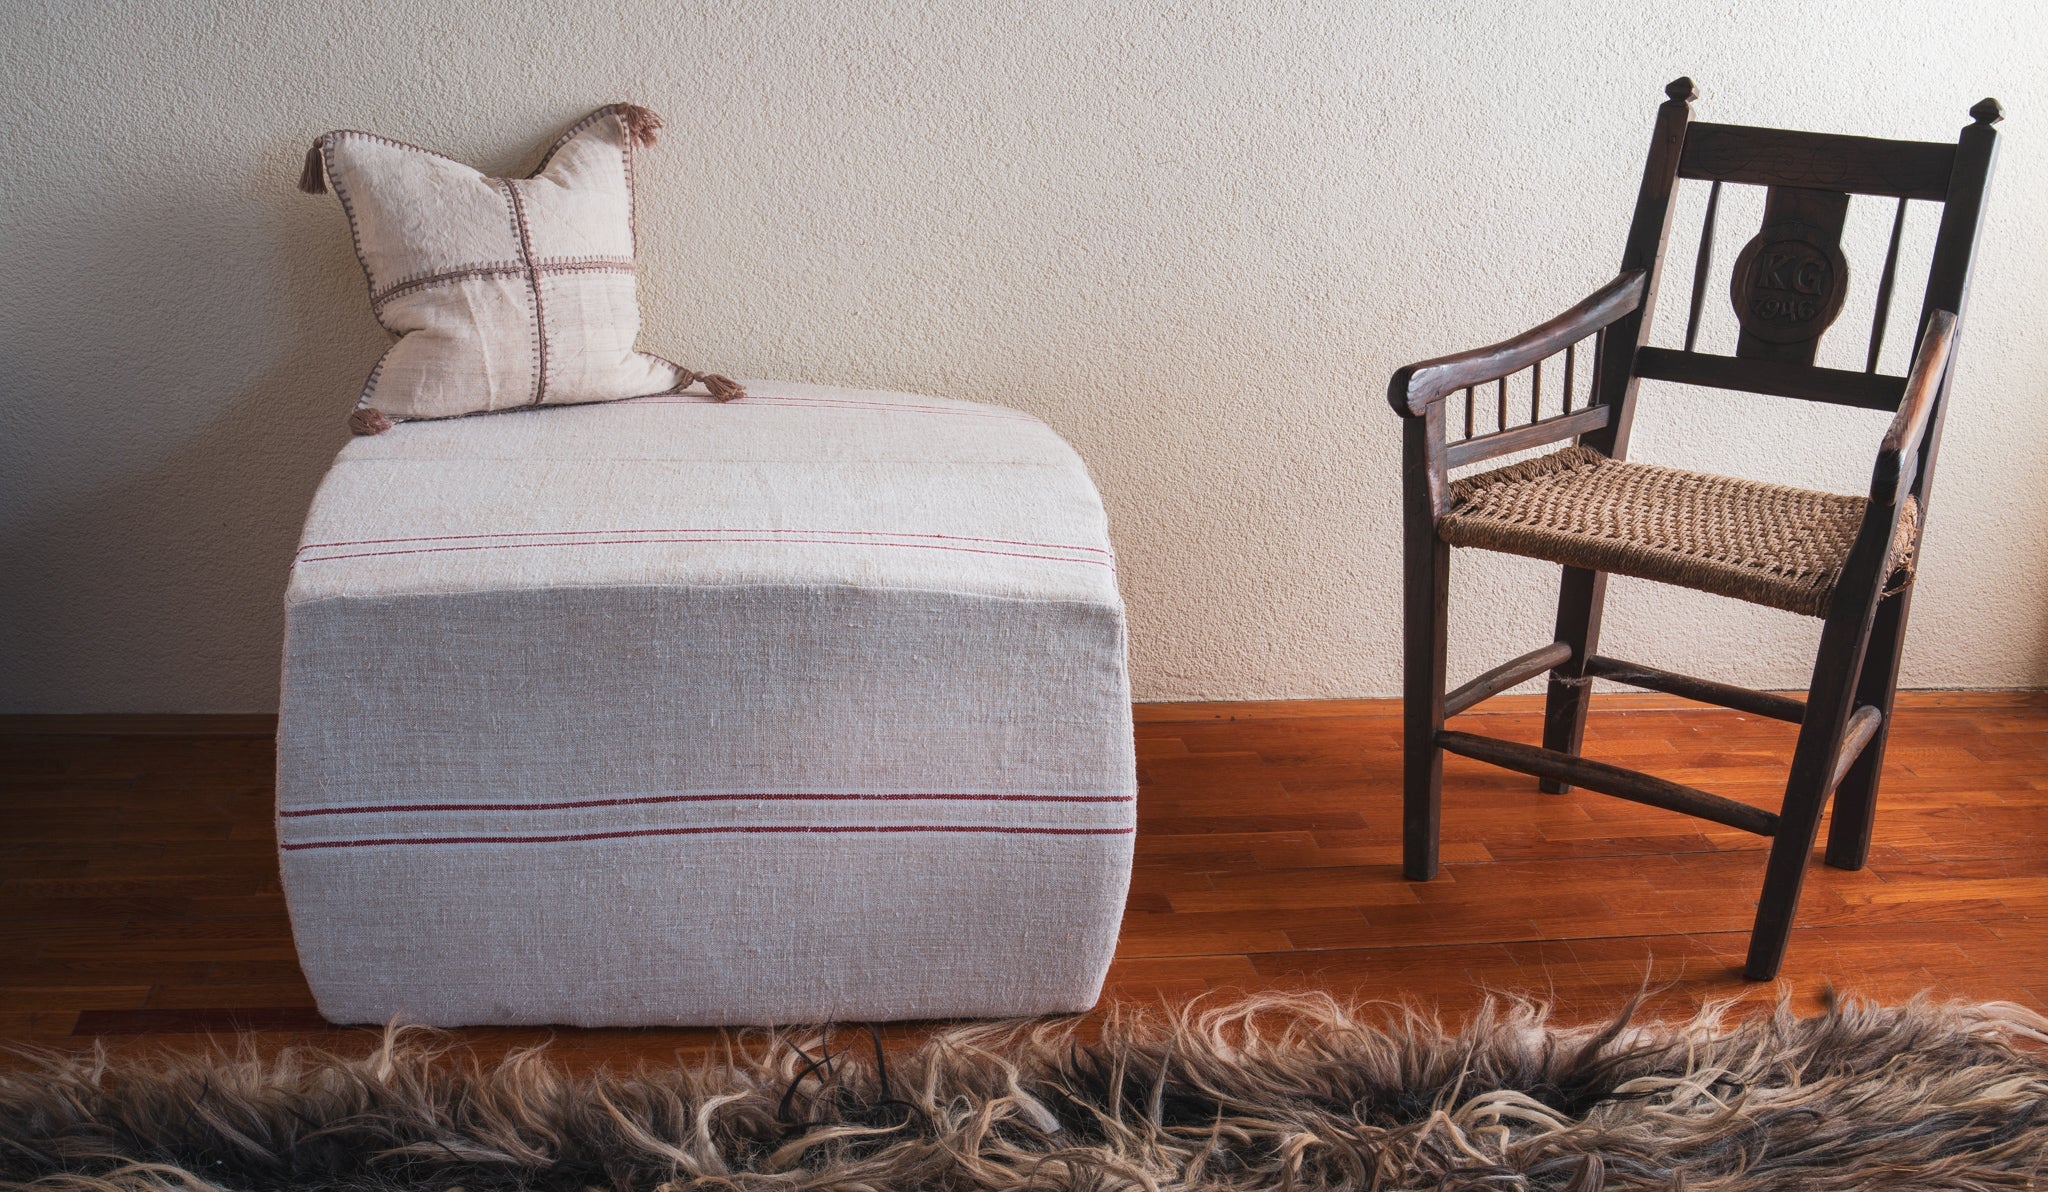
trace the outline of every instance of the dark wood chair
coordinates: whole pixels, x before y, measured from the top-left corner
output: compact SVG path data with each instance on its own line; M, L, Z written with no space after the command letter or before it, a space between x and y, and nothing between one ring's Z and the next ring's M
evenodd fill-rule
M1561 316L1505 342L1399 369L1388 393L1404 424L1405 719L1404 866L1407 878L1427 881L1437 870L1443 750L1533 775L1553 794L1579 786L1773 838L1745 973L1758 981L1777 975L1824 805L1835 798L1825 860L1847 870L1864 865L1923 526L2001 107L1983 99L1955 144L1896 141L1692 122L1693 82L1677 79L1660 107L1619 276ZM1639 383L1644 378L1896 412L1880 444L1868 497L1841 496L1624 461ZM1608 573L1666 582L1825 618L1810 687L1804 701L1613 659L1595 652ZM1579 755L1592 682L1601 678L1800 724L1783 804L1777 813ZM1448 559L1455 544L1564 564L1554 641L1445 692ZM1842 310L1849 273L1839 244L1852 194L1896 201L1863 370L1816 366L1817 342ZM1732 356L1695 351L1723 185L1766 187L1761 229L1735 260L1729 285L1740 329ZM1652 316L1681 179L1709 185L1682 349L1651 346ZM1879 372L1908 205L1916 201L1942 205L1907 375ZM1542 748L1445 729L1446 719L1503 690L1549 672ZM1570 439L1552 453L1454 480L1452 470ZM1543 398L1546 361L1554 397Z

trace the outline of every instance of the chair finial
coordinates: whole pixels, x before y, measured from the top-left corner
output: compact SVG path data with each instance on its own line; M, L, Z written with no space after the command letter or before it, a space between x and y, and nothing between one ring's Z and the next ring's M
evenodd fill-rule
M1666 95L1672 100L1683 102L1689 102L1697 98L1697 92L1694 82L1688 77L1682 76L1668 84L1665 89Z
M2000 122L2003 118L2002 106L1995 98L1985 97L1968 111L1976 123L1990 125Z

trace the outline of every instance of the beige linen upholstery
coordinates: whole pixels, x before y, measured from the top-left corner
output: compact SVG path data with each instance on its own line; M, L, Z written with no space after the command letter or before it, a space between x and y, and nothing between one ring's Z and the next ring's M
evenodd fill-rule
M302 185L315 192L329 185L341 201L378 321L398 338L370 374L351 424L361 433L375 433L396 420L439 418L532 405L583 403L659 393L687 386L700 375L634 348L640 325L636 288L633 166L636 149L651 142L660 120L644 109L616 103L591 114L562 134L529 178L494 178L430 150L360 131L331 131L316 140Z
M1129 874L1136 793L1122 612L1103 510L1080 459L1042 422L1002 407L885 393L763 383L732 404L684 395L401 427L346 447L317 494L290 582L279 764L281 859L301 961L324 1014L338 1022L689 1024L1036 1014L1093 1004L1113 948Z

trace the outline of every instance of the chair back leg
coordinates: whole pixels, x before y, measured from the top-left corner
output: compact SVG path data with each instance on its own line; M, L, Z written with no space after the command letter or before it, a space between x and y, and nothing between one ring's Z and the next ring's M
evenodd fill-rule
M1548 686L1543 733L1543 748L1577 757L1581 753L1584 729L1593 686L1586 674L1587 663L1597 648L1607 578L1606 573L1571 567L1564 568L1554 639L1572 647L1572 658L1554 670ZM1569 793L1571 786L1557 779L1540 779L1540 790L1554 794Z
M1895 700L1899 663L1910 610L1911 585L1881 600L1858 682L1855 704L1876 707L1883 715L1876 732L1836 788L1825 856L1828 865L1845 870L1860 870L1867 861L1874 824L1876 801L1884 753Z

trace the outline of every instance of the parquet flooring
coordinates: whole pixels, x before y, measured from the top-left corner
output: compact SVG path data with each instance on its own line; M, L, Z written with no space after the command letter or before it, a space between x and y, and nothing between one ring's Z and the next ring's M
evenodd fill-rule
M1763 841L1733 830L1587 793L1545 797L1530 779L1454 757L1447 759L1442 876L1413 884L1399 876L1399 702L1141 705L1137 712L1141 796L1134 879L1108 996L1145 1002L1231 989L1304 988L1418 1003L1457 1017L1493 990L1545 999L1571 1021L1603 1016L1646 987L1654 1014L1683 1015L1710 998L1769 999L1783 992L1809 1009L1832 987L1892 1000L1923 990L2048 1007L2048 693L1914 693L1901 698L1870 866L1853 874L1813 864L1781 983L1754 987L1736 976L1763 868ZM268 1041L349 1039L320 1023L296 963L274 860L269 722L251 718L0 718L0 1038L70 1045L98 1038L118 1048L250 1027ZM1588 732L1588 753L1774 807L1794 730L1783 724L1655 696L1599 696ZM717 1041L713 1031L465 1031L486 1050L553 1037L557 1047L592 1061L698 1052ZM1460 718L1470 730L1531 742L1538 736L1538 704L1511 696Z

